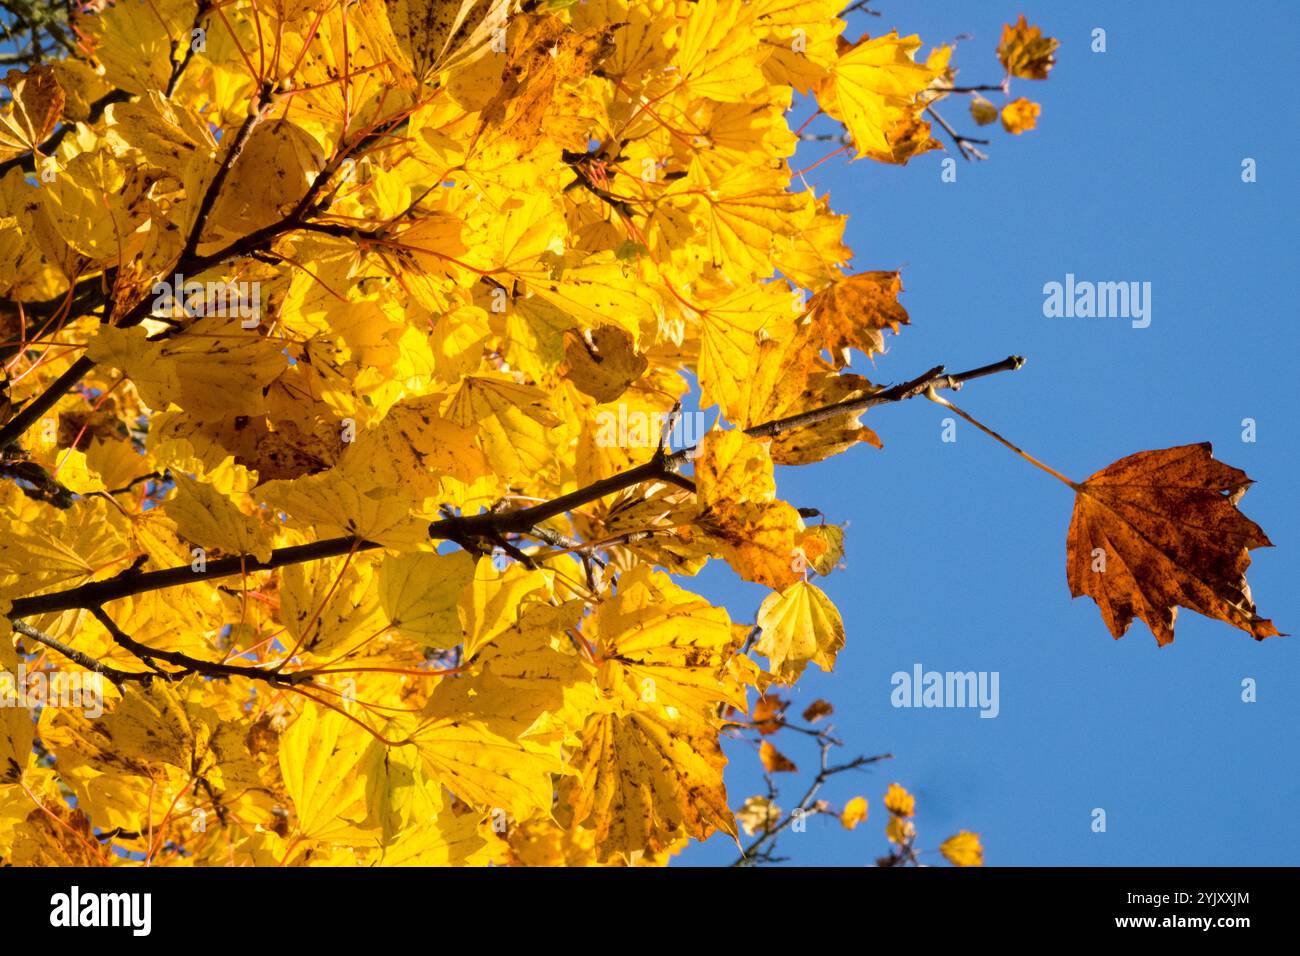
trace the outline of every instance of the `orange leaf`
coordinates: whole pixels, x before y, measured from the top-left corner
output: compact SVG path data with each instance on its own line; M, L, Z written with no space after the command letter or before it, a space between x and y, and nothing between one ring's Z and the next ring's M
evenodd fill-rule
M1036 127L1041 108L1039 104L1022 97L1006 104L1001 111L1002 125L1007 132L1017 135Z
M900 274L896 271L870 271L844 277L814 296L809 303L809 313L818 343L830 353L835 367L840 369L849 363L849 348L857 348L867 355L884 351L884 330L898 332L899 326L909 322L908 313L896 299L902 290Z
M1073 596L1092 596L1114 638L1120 638L1136 616L1148 624L1160 645L1172 643L1178 605L1229 623L1259 640L1280 634L1271 622L1258 616L1245 579L1249 549L1272 546L1263 530L1236 510L1236 503L1251 481L1242 471L1212 459L1211 444L1201 443L1138 453L1119 460L1076 486L1077 498L1067 538L1067 577Z
M780 752L769 742L764 741L760 747L760 759L767 773L784 772L797 772L797 766Z
M783 715L788 703L775 694L768 694L758 698L755 703L752 716L752 722L762 735L774 733L783 725Z
M1059 46L1058 39L1043 36L1041 28L1029 25L1022 13L1016 25L1005 24L997 52L998 58L1011 76L1044 81L1055 63L1055 52Z

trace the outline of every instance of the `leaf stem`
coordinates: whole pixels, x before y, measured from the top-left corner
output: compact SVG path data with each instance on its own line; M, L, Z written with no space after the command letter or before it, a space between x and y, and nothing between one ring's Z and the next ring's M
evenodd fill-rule
M1056 478L1077 492L1079 485L1055 469L1029 454L951 402L939 395L932 389L927 389L926 398L950 409L964 419L1033 465Z

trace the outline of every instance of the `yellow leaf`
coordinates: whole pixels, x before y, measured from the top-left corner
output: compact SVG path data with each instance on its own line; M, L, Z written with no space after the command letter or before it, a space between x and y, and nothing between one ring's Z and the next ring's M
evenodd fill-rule
M35 730L31 710L26 706L25 689L17 685L19 661L13 641L12 632L7 616L0 616L0 794L7 788L3 785L14 783L21 779L32 758L32 744Z
M908 843L915 838L916 828L912 821L896 815L891 815L886 825L886 837L892 842L901 845Z
M857 44L841 54L832 69L830 81L819 100L825 112L844 121L861 158L870 152L892 153L893 149L887 137L888 131L914 111L918 94L929 86L937 72L913 60L921 41L916 35L902 38L893 32Z
M583 630L596 638L600 688L627 708L657 714L669 721L684 719L709 721L723 702L745 709L744 690L723 676L723 667L737 648L727 612L676 586L667 575L640 564L621 578L617 595L602 604Z
M849 350L855 347L868 356L885 350L884 331L897 333L900 325L909 324L908 312L896 301L902 289L899 272L874 271L847 276L813 297L809 304L809 314L814 331L814 340L832 355L835 368L842 368L850 362Z
M683 85L695 96L705 96L721 102L744 101L763 85L763 75L758 68L767 56L767 49L759 45L759 33L754 26L756 11L752 5L731 3L726 0L701 0L691 9L678 41L677 63Z
M416 503L407 491L373 485L362 485L333 469L320 474L269 482L257 488L257 495L273 507L284 511L299 523L314 527L321 536L352 535L400 550L414 550L428 542L428 521L411 513Z
M963 830L942 843L940 849L943 856L952 864L959 867L983 865L983 850L978 834Z
M735 814L737 821L746 835L751 836L764 831L778 823L782 814L781 809L766 797L760 796L750 796Z
M891 783L884 798L884 804L891 814L900 817L909 818L914 815L915 807L915 799L907 790L897 783Z
M842 825L848 830L852 830L860 823L866 820L868 816L868 802L864 796L856 796L846 803L840 815Z
M531 570L514 563L503 571L496 569L490 557L482 557L476 562L471 579L462 593L459 614L461 627L466 635L464 653L471 657L518 621L528 606L543 601L550 595L551 571Z
M838 610L818 587L804 581L798 581L780 592L773 592L763 603L758 612L758 623L762 634L754 649L770 658L770 668L780 681L791 683L798 678L810 660L826 672L832 670L837 653L845 643L845 632Z
M970 112L973 120L980 126L989 125L997 120L1000 112L995 105L982 97L976 96L971 99Z
M797 549L804 525L792 505L776 499L772 462L764 442L751 438L735 429L724 432L714 431L705 436L696 465L696 482L702 507L698 524L719 540L724 557L742 577L777 589L801 580L805 559Z
M401 633L431 647L450 648L462 642L458 605L461 594L474 576L474 561L468 553L459 551L447 555L424 552L386 556L380 566L378 577L379 600L391 624Z
M466 429L477 429L479 442L493 468L502 475L530 475L543 470L550 461L550 448L546 431L559 423L549 408L546 394L536 387L521 384L499 377L467 376L447 406L446 415L452 422Z
M290 565L281 570L279 618L295 645L300 643L303 651L323 656L352 648L375 636L384 627L384 618L378 607L383 592L382 573L380 586L376 589L370 566L343 557Z
M643 712L625 715L593 714L582 734L580 751L572 757L574 775L560 780L558 810L562 825L584 827L595 831L598 858L602 863L617 854L627 859L640 851L658 852L675 842L683 831L701 841L717 830L736 836L735 820L727 804L722 774L726 761L718 744L716 729L682 721L666 721Z
M377 486L407 486L420 497L438 495L441 477L450 476L469 483L489 471L487 460L475 444L475 430L440 415L441 395L400 400L391 407L379 425L358 434L356 440L345 451L339 462L340 469L348 474L363 475L365 483Z
M429 775L465 802L485 810L500 809L519 819L538 811L550 811L553 798L551 775L561 770L557 748L503 737L490 731L481 721L464 719L462 715L453 712L443 715L434 711L427 715L420 728L412 735Z
M258 519L244 513L227 497L208 484L177 472L173 477L178 492L166 505L166 513L176 522L177 532L192 543L230 555L251 555L259 561L268 561L273 548L270 539Z
M10 95L6 104L0 110L0 160L30 151L41 145L53 131L64 109L65 95L52 68L37 64L26 71L9 70L5 82Z
M1003 108L1001 113L1002 125L1006 131L1018 135L1025 131L1035 129L1041 110L1040 105L1025 98L1020 98L1006 104Z
M999 60L1011 76L1044 81L1055 63L1055 52L1059 46L1059 41L1054 38L1043 36L1041 28L1027 24L1025 16L1021 14L1016 24L1004 24L1003 30L997 53Z
M600 326L591 333L589 341L576 331L567 331L564 335L566 366L565 375L584 392L602 403L614 401L648 368L648 361L634 350L632 337L622 330L612 326Z
M324 841L345 841L358 835L358 823L366 818L366 777L361 771L374 738L346 715L335 710L309 704L280 738L278 759L284 785L297 813L297 831L307 838Z
M208 756L212 729L202 719L191 713L177 689L166 681L156 680L146 687L136 684L128 685L113 711L102 718L101 728L117 756L142 761L162 761L186 771L201 769L203 758Z

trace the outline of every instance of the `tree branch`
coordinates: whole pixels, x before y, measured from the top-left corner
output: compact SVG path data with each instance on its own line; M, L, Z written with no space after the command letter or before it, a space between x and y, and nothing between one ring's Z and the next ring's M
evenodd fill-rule
M819 772L808 788L795 809L791 811L776 825L767 827L741 854L730 866L736 867L747 866L768 858L775 847L766 845L774 842L777 836L803 816L822 812L814 803L816 795L824 784L833 776L892 758L892 754L882 754L869 757L860 756L847 763L833 766L828 764L828 756L833 743L825 740L821 747L821 766Z
M84 584L64 591L18 598L12 604L9 613L14 619L77 608L96 608L101 604L132 595L244 573L266 570L383 547L378 543L347 535L274 550L268 560L262 562L246 554L208 561L203 571L194 571L189 565L142 573L131 569L106 580ZM507 534L526 534L545 522L585 504L645 482L684 480L674 471L693 456L696 445L668 455L662 448L649 461L548 501L522 509L445 517L428 525L430 539L452 541L473 550L476 541L493 547ZM1004 360L949 376L940 365L916 378L863 397L757 425L745 431L751 436L766 437L882 404L907 400L929 389L959 389L965 382L1021 367L1025 359L1014 355Z
M123 671L103 663L76 649L71 647L39 630L23 621L15 619L10 622L15 632L50 648L88 670L103 675L119 686L129 681L138 681L147 685L155 675L150 672L133 672Z
M284 672L265 668L201 660L179 652L156 649L137 641L122 631L99 605L89 607L90 612L109 633L117 644L137 657L167 679L173 679L195 673L219 678L242 677L265 681L269 683L289 686L312 682L312 675L308 672ZM155 664L156 659L183 668L177 672L158 671Z

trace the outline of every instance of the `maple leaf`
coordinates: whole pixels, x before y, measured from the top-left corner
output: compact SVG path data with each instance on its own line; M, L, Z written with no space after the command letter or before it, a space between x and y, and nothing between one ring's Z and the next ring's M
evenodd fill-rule
M762 634L754 649L770 658L772 671L781 681L794 682L810 660L825 671L832 671L836 655L845 642L844 627L838 611L824 593L814 585L804 581L798 581L781 591L770 594L758 611L758 623Z
M894 155L894 146L889 142L888 131L915 114L918 94L927 88L936 76L936 71L913 60L921 42L918 36L902 37L892 32L883 36L862 40L842 53L831 69L830 79L819 90L819 102L829 115L843 120L861 157L873 154Z
M736 835L734 816L728 808L721 775L726 762L718 743L716 731L699 724L663 719L643 712L625 715L593 714L582 734L581 748L572 760L575 776L562 778L558 790L561 820L564 825L583 826L595 830L598 858L603 862L616 853L628 858L648 850L658 852L675 842L680 831L702 840L717 830Z
M998 60L1011 76L1044 81L1055 63L1055 53L1059 46L1058 39L1044 36L1040 27L1029 25L1022 13L1016 24L1005 24L997 51Z
M1118 640L1136 616L1146 622L1160 645L1171 644L1179 605L1240 628L1259 640L1280 634L1271 622L1258 616L1245 579L1250 549L1272 545L1262 529L1239 512L1235 505L1251 482L1244 472L1213 459L1209 442L1136 453L1119 460L1076 486L1077 496L1067 538L1067 577L1072 595L1093 597L1110 632Z
M835 368L842 368L850 362L849 350L855 347L868 356L885 351L884 334L886 330L897 333L900 326L910 323L908 313L896 299L903 289L899 272L873 271L847 276L817 294L809 303L808 313L814 330L814 340L832 355Z
M10 70L4 82L9 90L9 100L0 111L0 160L35 149L45 142L57 124L64 109L65 94L50 66L38 65L27 71Z

